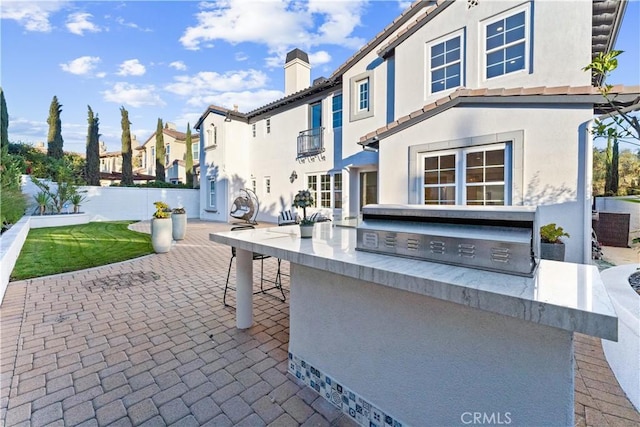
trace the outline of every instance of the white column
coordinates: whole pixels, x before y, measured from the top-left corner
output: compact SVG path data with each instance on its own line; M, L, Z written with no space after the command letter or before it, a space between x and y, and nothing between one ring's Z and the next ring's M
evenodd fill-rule
M236 248L236 276L237 280L236 287L237 291L236 312L236 325L238 329L246 329L252 327L253 317L252 307L253 291L253 252Z

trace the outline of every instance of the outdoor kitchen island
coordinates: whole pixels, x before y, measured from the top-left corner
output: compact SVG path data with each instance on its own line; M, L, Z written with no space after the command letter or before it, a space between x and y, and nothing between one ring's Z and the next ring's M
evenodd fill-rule
M252 251L289 261L291 266L290 293L289 371L363 426L427 426L483 424L565 426L574 425L574 382L573 331L616 341L617 318L596 267L542 260L533 277L527 277L360 251L356 251L356 228L335 227L332 223L317 223L312 239L301 239L297 225L209 234L211 241L237 247L237 326L242 329L252 326Z

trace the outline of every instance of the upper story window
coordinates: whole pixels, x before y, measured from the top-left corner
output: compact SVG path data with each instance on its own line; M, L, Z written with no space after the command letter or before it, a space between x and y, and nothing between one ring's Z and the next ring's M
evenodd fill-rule
M256 123L252 124L252 135L255 139L256 135L256 124L254 124Z
M527 65L527 53L528 49L527 30L527 10L521 11L501 18L486 25L485 43L486 57L486 77L487 79L510 73L517 71L526 69Z
M191 150L192 148L192 156L194 163L197 162L199 162L199 145L196 141L196 143L192 143Z
M335 94L332 99L332 124L333 128L338 128L342 126L342 94Z
M350 120L352 121L374 116L373 115L374 100L373 95L373 71L368 71L350 78Z
M267 134L270 134L271 132L271 120L272 119L268 118L265 120L265 124L266 128L265 130Z
M170 161L170 149L171 147L168 143L165 147L165 165L168 165Z
M356 83L357 87L358 100L357 101L358 106L357 107L358 112L369 111L369 97L370 93L369 86L369 78L364 78L366 79L361 80Z
M464 65L462 46L462 33L455 36L444 41L433 44L429 47L430 81L430 87L431 93L434 93L462 86Z
M270 177L266 177L265 176L264 181L265 194L270 194L271 192L271 179Z

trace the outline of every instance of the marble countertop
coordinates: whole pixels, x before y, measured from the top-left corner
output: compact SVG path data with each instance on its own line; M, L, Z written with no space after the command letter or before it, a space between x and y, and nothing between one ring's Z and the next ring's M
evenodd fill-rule
M316 223L312 239L300 239L298 225L213 233L209 234L212 241L279 258L294 263L378 284L536 323L616 341L618 319L596 266L541 260L534 277L530 278L387 255L356 251L356 228L335 227L330 223Z

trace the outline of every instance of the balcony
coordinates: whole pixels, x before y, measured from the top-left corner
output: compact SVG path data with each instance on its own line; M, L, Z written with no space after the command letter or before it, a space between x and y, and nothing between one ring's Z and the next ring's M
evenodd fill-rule
M297 155L296 160L317 155L325 151L323 137L323 127L319 127L303 131L300 132L297 138Z

